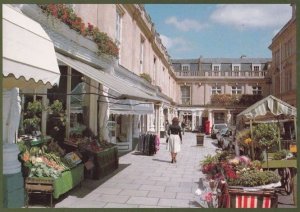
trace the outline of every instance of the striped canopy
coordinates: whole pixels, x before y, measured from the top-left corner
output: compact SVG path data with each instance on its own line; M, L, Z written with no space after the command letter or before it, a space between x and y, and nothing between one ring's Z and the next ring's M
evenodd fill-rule
M269 119L280 115L284 115L287 117L295 117L296 115L296 108L277 98L271 95L269 95L269 96L257 102L237 115L238 119L242 117L249 120L260 119Z

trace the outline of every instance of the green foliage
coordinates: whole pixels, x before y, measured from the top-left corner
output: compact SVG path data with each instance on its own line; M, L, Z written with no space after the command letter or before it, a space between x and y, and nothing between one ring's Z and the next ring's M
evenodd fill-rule
M273 123L261 123L263 124L258 124L258 125L254 127L253 134L254 140L256 140L258 144L258 146L264 149L268 149L272 147L275 144L279 142L279 134L278 136L279 130L277 124Z
M249 187L265 185L272 183L276 183L279 182L280 178L280 176L274 172L272 171L260 171L256 169L250 169L252 170L243 171L239 174L238 178L229 180L228 183L229 185L234 186L240 186Z
M31 116L40 114L42 111L42 105L41 101L32 101L34 102L29 102L27 106L27 115L31 115Z
M280 160L286 158L286 157L290 152L287 150L282 150L280 151L279 151L275 153L274 154L273 159L276 160Z
M209 154L208 155L207 154L201 162L201 165L205 165L213 163L217 163L219 161L217 156L213 156Z
M56 99L50 107L51 111L52 111L53 115L60 115L58 114L63 113L63 106L61 101L57 100Z
M150 83L152 83L152 79L150 75L146 73L141 73L140 76L141 77Z
M23 122L26 134L27 133L32 133L32 131L35 131L40 129L41 116L42 110L43 110L41 101L32 101L34 102L29 102L27 106L27 109L24 114L25 118Z

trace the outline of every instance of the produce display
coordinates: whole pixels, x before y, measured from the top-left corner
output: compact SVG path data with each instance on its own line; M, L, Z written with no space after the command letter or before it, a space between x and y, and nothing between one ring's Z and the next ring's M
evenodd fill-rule
M49 177L58 178L63 171L69 170L81 162L80 157L76 158L76 164L68 160L63 157L64 152L59 146L56 142L52 141L47 144L43 144L39 146L32 146L25 142L20 142L18 143L20 151L20 158L23 163L24 167L27 167L29 171L28 176L31 177Z
M108 141L103 141L99 142L98 140L94 139L90 141L85 143L82 145L80 146L82 147L89 151L94 153L98 153L104 150L112 147L116 145L115 144L107 142Z

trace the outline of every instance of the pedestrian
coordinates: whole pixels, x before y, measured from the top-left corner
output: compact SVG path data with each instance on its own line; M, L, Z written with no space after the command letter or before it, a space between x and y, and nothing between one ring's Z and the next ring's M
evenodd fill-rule
M171 163L175 163L177 162L176 159L177 153L180 152L181 148L182 140L181 129L179 125L179 121L177 117L174 117L172 120L172 124L169 126L168 131L169 139L168 144L168 148L171 154L171 159L172 157Z
M186 124L185 125L184 121L182 121L181 126L183 132L183 136L184 135Z

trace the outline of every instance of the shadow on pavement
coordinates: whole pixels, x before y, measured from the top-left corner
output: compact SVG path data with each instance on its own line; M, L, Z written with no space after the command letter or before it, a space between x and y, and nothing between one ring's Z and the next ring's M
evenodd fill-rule
M71 190L72 191L67 192L59 197L58 199L54 199L53 204L53 206L66 198L70 196L74 196L79 198L83 198L94 190L100 186L108 180L132 164L119 164L118 169L115 170L111 173L98 180L92 179L85 179L82 183Z
M170 160L165 160L155 159L151 159L155 161L162 162L171 163Z

